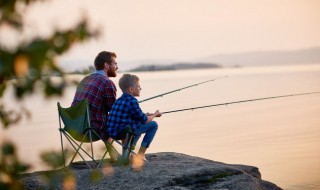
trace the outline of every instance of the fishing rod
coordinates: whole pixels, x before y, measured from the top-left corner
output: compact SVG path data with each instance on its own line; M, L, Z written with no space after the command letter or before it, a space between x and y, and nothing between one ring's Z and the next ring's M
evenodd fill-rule
M206 83L210 82L214 82L216 80L227 77L229 76L222 76L224 77L220 77L206 81L198 83L191 85L181 88L174 90L164 93L148 98L140 101L138 102L140 103L153 99L165 96L166 95L176 92L189 88L200 85Z
M281 98L295 96L307 95L320 93L320 92L311 92L307 93L293 94L288 95L276 96L270 97L258 98L254 99L250 99L238 101L222 103L210 105L195 107L182 109L170 111L162 112L162 115L165 114L177 112L192 110L206 108L210 107L226 105L233 104L248 102L255 101L265 100L270 99Z

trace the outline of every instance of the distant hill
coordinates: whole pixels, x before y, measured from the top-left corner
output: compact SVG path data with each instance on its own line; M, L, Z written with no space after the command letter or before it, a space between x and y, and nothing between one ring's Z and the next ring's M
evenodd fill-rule
M294 50L270 51L262 51L248 52L238 53L218 54L206 57L197 58L186 62L179 60L169 60L165 59L159 60L141 60L122 62L119 66L120 71L151 71L168 70L191 69L211 68L226 67L239 67L254 66L277 65L282 65L310 63L320 63L320 47L315 47L313 48ZM80 71L89 67L93 65L92 60L75 60L64 61L59 64L68 72Z
M136 67L129 71L151 71L170 70L193 69L209 68L230 67L239 67L256 66L279 65L301 64L308 63L320 63L320 47L315 47L313 48L294 50L261 51L251 52L236 53L224 54L219 54L211 56L195 59L190 63L186 62L182 63L168 64L163 64L170 62L155 63L149 60L150 64L145 64L141 66Z
M314 48L305 49L297 50L275 51L267 51L239 53L231 54L219 54L203 58L197 59L198 61L219 63L222 66L226 67L245 66L249 66L272 65L294 64L309 63L320 63L320 47L316 47Z
M167 65L145 65L139 66L135 68L130 70L131 71L158 71L173 70L177 70L196 69L213 68L217 68L221 67L220 65L212 63L203 63L198 62L200 63L178 63Z

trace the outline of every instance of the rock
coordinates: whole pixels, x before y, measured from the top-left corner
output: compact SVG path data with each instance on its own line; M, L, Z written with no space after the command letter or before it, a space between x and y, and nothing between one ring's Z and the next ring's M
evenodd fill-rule
M71 169L76 179L76 189L137 189L142 190L146 189L163 190L167 190L171 189L180 190L201 189L206 190L210 189L223 190L280 190L281 188L274 184L261 179L261 175L258 168L251 166L226 164L205 159L177 153L163 153L148 154L146 163L142 171L138 172L132 170L130 166L120 166L115 163L108 167L104 165L104 168L97 170L91 170L82 162L77 163L72 165ZM49 185L41 180L44 176L48 175L55 179L55 183L53 189L62 189L63 183L62 175L66 173L62 170L56 170L58 171L38 172L22 175L20 180L26 187L26 189L50 189ZM91 182L93 178L96 182ZM94 179L92 176L96 176Z

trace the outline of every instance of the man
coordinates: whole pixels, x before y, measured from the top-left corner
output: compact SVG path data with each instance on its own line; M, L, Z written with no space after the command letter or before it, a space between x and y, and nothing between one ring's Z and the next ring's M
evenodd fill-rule
M117 90L115 84L108 77L116 77L118 68L116 60L116 54L112 52L102 51L95 57L94 64L96 71L82 79L79 84L76 91L72 105L75 105L79 102L84 99L88 99L91 118L91 125L101 136L105 142L108 140L106 134L108 113L116 99L116 92ZM107 146L111 159L115 159L111 152L111 147Z

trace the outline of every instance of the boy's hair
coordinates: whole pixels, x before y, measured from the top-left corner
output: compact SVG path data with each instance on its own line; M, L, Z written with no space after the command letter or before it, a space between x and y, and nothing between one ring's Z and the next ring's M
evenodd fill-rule
M129 74L124 74L119 80L119 86L123 93L124 92L128 92L128 91L130 87L134 87L134 85L136 85L139 80L138 76Z
M105 63L110 64L112 63L112 57L116 58L117 57L115 53L113 52L112 52L103 51L99 53L96 57L94 61L94 65L97 71L98 70L102 70L104 67Z

